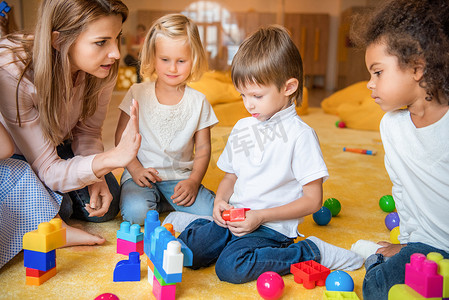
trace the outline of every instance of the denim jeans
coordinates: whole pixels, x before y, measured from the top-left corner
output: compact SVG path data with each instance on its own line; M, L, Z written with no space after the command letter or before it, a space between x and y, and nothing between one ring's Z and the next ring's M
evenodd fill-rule
M377 256L377 261L366 267L367 269L363 284L363 298L366 300L387 300L389 291L392 286L398 284L404 284L405 278L405 264L410 262L410 256L415 253L421 253L425 255L431 252L437 252L442 254L447 260L449 257L449 253L444 251L422 243L408 243L405 247L400 250L400 252L386 260L384 258L382 254L373 254Z
M212 216L215 194L202 185L200 185L195 201L191 206L181 206L174 203L170 198L174 193L174 189L179 180L170 180L153 183L151 188L147 187L141 187L134 182L131 178L122 183L121 190L121 201L120 206L123 219L132 223L143 225L148 211L151 210L156 210L163 213L165 206L178 211L205 216Z
M119 211L119 205L120 187L112 172L105 175L106 182L113 198L108 211L103 217L89 217L89 214L85 208L86 204L90 203L90 195L87 187L69 192L65 193L55 192L63 196L61 206L59 211L59 215L66 223L68 219L73 218L97 223L104 222L114 219ZM57 153L61 159L66 159L73 158L74 154L71 148L71 141L66 141L57 147ZM14 154L12 158L20 159L26 162L25 156Z
M313 242L307 239L296 243L290 238L265 226L261 226L253 232L240 237L233 235L229 230L218 225L214 222L204 219L196 219L178 237L193 251L193 262L192 269L206 267L216 262L215 269L217 275L220 280L232 283L243 283L255 280L263 273L267 271L274 271L281 275L289 274L291 264L311 260L319 262L321 258L318 248Z
M89 213L85 208L86 204L90 203L90 195L87 187L62 194L63 198L59 214L62 219L66 221L70 218L74 218L86 221L95 222L97 223L111 220L115 218L119 211L119 204L120 186L112 173L109 173L104 176L110 192L112 195L113 199L106 214L101 217L89 217ZM66 141L57 147L57 153L61 159L69 159L74 157L74 154L72 150L70 141Z

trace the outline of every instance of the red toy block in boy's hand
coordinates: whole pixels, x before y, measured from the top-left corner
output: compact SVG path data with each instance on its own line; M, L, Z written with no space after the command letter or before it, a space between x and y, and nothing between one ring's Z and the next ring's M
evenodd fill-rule
M250 210L250 208L233 208L235 209L226 210L222 212L222 216L223 220L232 222L237 221L241 221L245 220L245 215L246 211Z

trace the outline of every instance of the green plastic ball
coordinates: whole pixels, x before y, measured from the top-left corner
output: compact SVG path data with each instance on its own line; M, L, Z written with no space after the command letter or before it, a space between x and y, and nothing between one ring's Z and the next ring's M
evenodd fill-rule
M395 209L395 202L392 196L390 195L385 195L380 198L379 203L380 208L385 212L393 212Z
M323 206L328 208L331 212L332 216L333 217L337 216L341 210L341 203L335 198L329 198L324 202Z

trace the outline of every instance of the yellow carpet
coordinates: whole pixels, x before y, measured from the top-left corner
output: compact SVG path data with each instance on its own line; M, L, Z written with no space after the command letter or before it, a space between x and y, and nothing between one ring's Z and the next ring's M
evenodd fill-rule
M383 164L383 150L378 132L336 128L334 124L338 120L337 116L325 114L319 108L310 108L308 115L301 117L316 130L320 140L325 160L329 169L330 177L324 185L324 199L331 197L339 199L342 205L342 212L326 226L317 226L309 215L299 227L299 231L307 236L314 235L328 242L347 249L358 239L367 239L376 241L389 239L389 233L384 224L385 213L379 208L378 201L381 196L391 193L391 185ZM116 294L120 299L154 299L146 274L146 263L142 261L142 277L140 282L126 282L116 283L112 281L113 271L116 263L126 258L116 253L116 232L119 228L122 219L117 218L113 221L102 224L78 222L74 224L91 232L102 235L108 240L104 246L63 248L57 250L57 275L40 286L25 286L25 269L23 265L23 253L21 253L0 270L0 299L93 299L99 294L108 292ZM184 269L183 281L177 285L176 299L261 299L257 292L255 282L239 285L219 282L212 267L195 271ZM224 146L230 127L215 127L212 131L213 139L213 157L204 184L215 191L223 173L214 165ZM283 299L322 299L326 288L320 286L309 291L293 281L293 275L283 276L285 284ZM363 268L357 271L349 273L354 280L356 294L362 299L361 288L365 272ZM343 152L342 147L374 149L379 153L374 156Z

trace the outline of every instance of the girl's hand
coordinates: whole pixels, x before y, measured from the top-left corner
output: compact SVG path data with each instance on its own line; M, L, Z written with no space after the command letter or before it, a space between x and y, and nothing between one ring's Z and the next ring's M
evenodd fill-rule
M403 244L393 244L388 242L382 241L377 243L382 246L382 247L378 249L376 253L382 254L385 257L391 257L400 252L400 250L407 244L401 245Z
M258 228L262 223L262 219L259 214L257 210L250 210L246 212L246 216L244 221L236 222L227 222L228 227L231 232L236 236L242 236L252 232Z
M152 183L154 183L163 180L157 175L159 174L157 170L153 168L149 168L139 167L132 170L129 167L128 170L132 177L134 182L141 187L152 187Z
M117 163L117 167L125 167L135 158L140 147L141 140L141 136L139 133L139 107L137 101L133 100L132 106L130 108L130 118L128 123L122 134L120 141L114 149L114 158Z
M227 202L216 198L214 203L213 214L213 218L216 224L222 227L227 228L228 228L228 222L222 219L222 212L226 210L228 210L234 208L234 207Z
M90 203L85 205L85 209L89 212L89 217L101 217L107 213L110 205L113 199L112 194L110 193L108 185L103 177L101 182L97 182L93 184L88 186L88 190L90 195Z
M174 203L180 206L190 206L195 202L198 192L200 184L195 181L191 179L181 180L174 188L174 193L171 197Z

